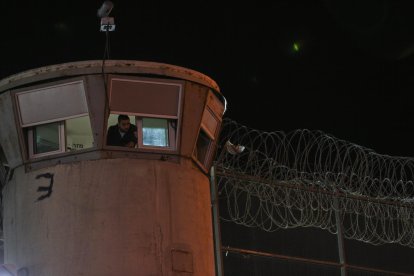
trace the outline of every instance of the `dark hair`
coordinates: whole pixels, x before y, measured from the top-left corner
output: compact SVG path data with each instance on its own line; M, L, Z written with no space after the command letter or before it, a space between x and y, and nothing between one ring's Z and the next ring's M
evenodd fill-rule
M118 123L122 120L130 120L128 116L129 115L127 115L122 114L118 116Z

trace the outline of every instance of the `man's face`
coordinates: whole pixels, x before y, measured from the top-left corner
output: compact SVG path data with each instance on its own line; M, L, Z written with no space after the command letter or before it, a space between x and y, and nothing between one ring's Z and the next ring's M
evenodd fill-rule
M129 130L130 126L130 120L128 119L126 120L120 120L118 124L120 131L125 133L126 132Z

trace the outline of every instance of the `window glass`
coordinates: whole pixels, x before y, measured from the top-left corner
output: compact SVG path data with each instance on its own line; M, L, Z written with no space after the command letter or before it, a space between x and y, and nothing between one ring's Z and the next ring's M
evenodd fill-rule
M203 114L202 122L202 126L203 125L210 136L210 137L214 139L216 132L218 124L218 121L212 113L209 108L206 108Z
M40 125L35 127L33 135L34 135L34 154L46 153L47 152L58 151L60 148L59 142L60 140L59 132L60 128L60 123L49 123L51 124Z
M71 151L84 149L93 147L93 141L94 143L92 132L89 116L84 116L77 118L66 120L66 141L67 151Z
M150 146L167 147L169 146L168 135L169 124L167 119L149 118L142 118L143 134L143 146Z
M211 139L207 136L206 132L202 129L200 129L200 132L197 140L195 153L198 161L205 165L207 155L209 151L209 148L211 143Z

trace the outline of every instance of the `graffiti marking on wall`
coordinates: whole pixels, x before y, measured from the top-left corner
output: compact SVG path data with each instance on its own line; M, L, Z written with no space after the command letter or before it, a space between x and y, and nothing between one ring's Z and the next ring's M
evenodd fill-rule
M45 173L36 176L36 179L43 178L51 179L50 180L49 186L39 186L37 190L37 192L47 192L39 197L38 197L37 201L40 201L46 198L51 196L52 192L53 185L54 179L54 174L49 173Z

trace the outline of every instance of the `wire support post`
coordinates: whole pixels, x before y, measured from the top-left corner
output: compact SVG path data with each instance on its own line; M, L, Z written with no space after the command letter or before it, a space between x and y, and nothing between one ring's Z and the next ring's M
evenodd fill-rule
M335 219L337 231L337 237L338 251L339 259L341 267L340 266L341 272L341 276L347 276L346 263L346 258L344 240L343 231L343 227L341 219L341 212L339 203L338 198L338 194L336 193L333 197L333 203L335 211Z
M223 268L221 239L220 224L220 219L218 203L218 192L216 179L215 166L212 166L210 170L210 182L211 196L212 218L213 228L214 240L215 258L216 276L223 276Z

